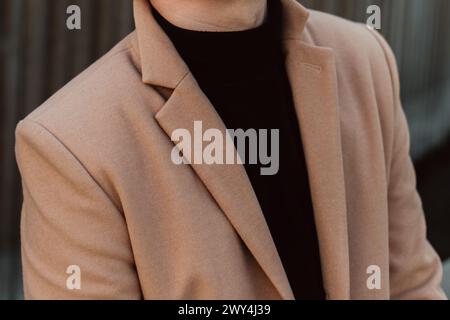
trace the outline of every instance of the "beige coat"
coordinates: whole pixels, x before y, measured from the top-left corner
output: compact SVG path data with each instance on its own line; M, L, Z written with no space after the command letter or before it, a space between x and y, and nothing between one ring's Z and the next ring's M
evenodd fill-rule
M136 30L102 58L47 101L18 125L16 153L23 181L22 247L25 293L26 298L112 299L293 299L293 294L254 192L242 165L176 165L169 159L173 146L170 135L177 128L193 129L193 121L203 121L203 128L226 128L167 37L153 19L148 0L134 0ZM409 155L409 138L407 125L399 99L399 84L394 56L381 36L363 26L323 13L308 11L293 0L284 0L284 45L287 52L287 67L304 144L318 234L325 290L329 299L434 299L445 298L440 288L441 266L438 256L427 241L423 211L416 189L414 171ZM68 266L80 266L81 289L69 290L66 285ZM380 289L371 289L367 285L371 265L380 267Z

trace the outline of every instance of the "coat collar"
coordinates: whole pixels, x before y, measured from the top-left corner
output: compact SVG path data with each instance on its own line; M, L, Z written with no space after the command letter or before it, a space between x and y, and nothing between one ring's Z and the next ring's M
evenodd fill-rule
M189 71L187 66L176 50L173 44L155 20L151 14L152 10L149 0L134 0L134 11L137 39L134 44L138 49L143 82L149 84L161 87L174 89L181 80ZM309 16L309 12L294 0L282 0L285 14L283 18L285 22L283 38L288 39L298 39L301 35Z
M286 64L302 135L308 171L310 178L311 190L320 248L325 290L329 299L348 299L350 295L349 262L346 203L339 120L336 70L333 51L302 41L303 35L309 12L294 0L281 0L283 4L284 37L287 54ZM137 37L133 41L138 53L137 62L142 74L142 81L153 86L171 89L167 101L155 116L156 120L169 137L175 129L183 128L190 130L193 136L193 121L202 121L204 130L214 128L225 133L226 128L216 111L202 91L172 43L159 26L152 16L149 0L134 0L134 9ZM283 299L294 299L293 294L254 191L242 165L193 165L191 166L231 223Z
M143 82L152 85L167 88L174 89L181 80L189 71L187 66L176 50L173 44L153 17L152 10L149 0L134 0L134 11L137 39L135 44L138 48L141 72Z

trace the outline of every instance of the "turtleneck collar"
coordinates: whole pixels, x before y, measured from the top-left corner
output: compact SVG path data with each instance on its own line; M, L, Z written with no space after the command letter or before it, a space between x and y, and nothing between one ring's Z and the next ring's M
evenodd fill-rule
M171 40L180 55L197 78L203 78L213 74L220 76L225 81L231 78L235 79L239 75L252 75L257 78L264 70L265 65L273 64L274 58L279 58L282 45L282 7L279 0L268 0L268 6L265 21L259 26L255 28L241 31L214 32L196 31L181 28L172 24L153 8L153 14L155 19Z

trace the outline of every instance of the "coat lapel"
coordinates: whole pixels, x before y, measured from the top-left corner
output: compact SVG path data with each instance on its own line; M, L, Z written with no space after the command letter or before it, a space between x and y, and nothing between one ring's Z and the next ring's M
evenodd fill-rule
M156 115L155 119L170 138L175 129L186 129L194 137L194 121L202 121L203 131L210 129L218 129L225 135L226 128L216 111L200 88L173 45L152 16L148 0L134 0L134 10L137 36L133 42L137 52L135 57L136 63L141 70L143 82L151 85L163 91L168 99ZM241 238L283 299L293 299L294 297L280 259L256 196L243 166L239 164L231 165L225 165L191 164L193 169L229 220Z
M332 51L328 49L308 46L298 39L302 34L309 12L293 0L282 0L285 14L284 20L286 44L288 53L287 67L300 126L311 185L311 189L318 233L325 287L329 299L349 299L349 265L344 180L340 139L338 110L336 73ZM134 0L135 17L137 34L134 45L136 49L135 62L142 72L142 78L144 82L171 94L167 95L168 99L156 115L156 120L170 138L175 129L186 129L194 136L194 121L202 121L203 130L211 128L220 130L224 135L226 127L176 51L173 45L150 14L151 10L148 0ZM269 278L283 299L294 299L293 294L283 267L251 184L242 165L223 165L191 164L194 170Z
M283 299L292 299L293 295L286 275L257 199L243 166L239 164L199 164L191 163L192 167L229 220L243 241L274 285ZM188 130L194 138L194 121L201 121L203 130L212 129L219 129L224 137L226 133L226 128L216 111L199 87L192 75L188 74L176 88L162 109L157 113L156 118L162 129L170 136L174 130L181 128Z
M349 299L349 259L346 200L341 142L336 70L333 51L327 48L314 47L295 39L286 41L287 51L287 68L300 127L308 171L320 251L325 290L329 299Z

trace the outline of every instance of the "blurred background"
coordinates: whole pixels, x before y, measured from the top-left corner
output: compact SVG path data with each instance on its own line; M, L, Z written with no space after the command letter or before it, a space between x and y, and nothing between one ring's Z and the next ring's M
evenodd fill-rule
M17 123L76 75L107 51L117 42L133 29L132 0L0 0L0 299L20 299L22 295L19 228L21 197L20 180L14 157L14 130ZM418 185L427 217L429 238L444 261L450 257L450 0L305 0L300 2L307 7L331 13L356 21L365 22L368 16L366 12L368 6L374 4L381 7L382 27L381 32L391 45L397 57L401 75L403 104L410 124L412 143L412 154L417 171ZM66 8L73 4L80 6L82 14L82 31L69 31L66 27Z

